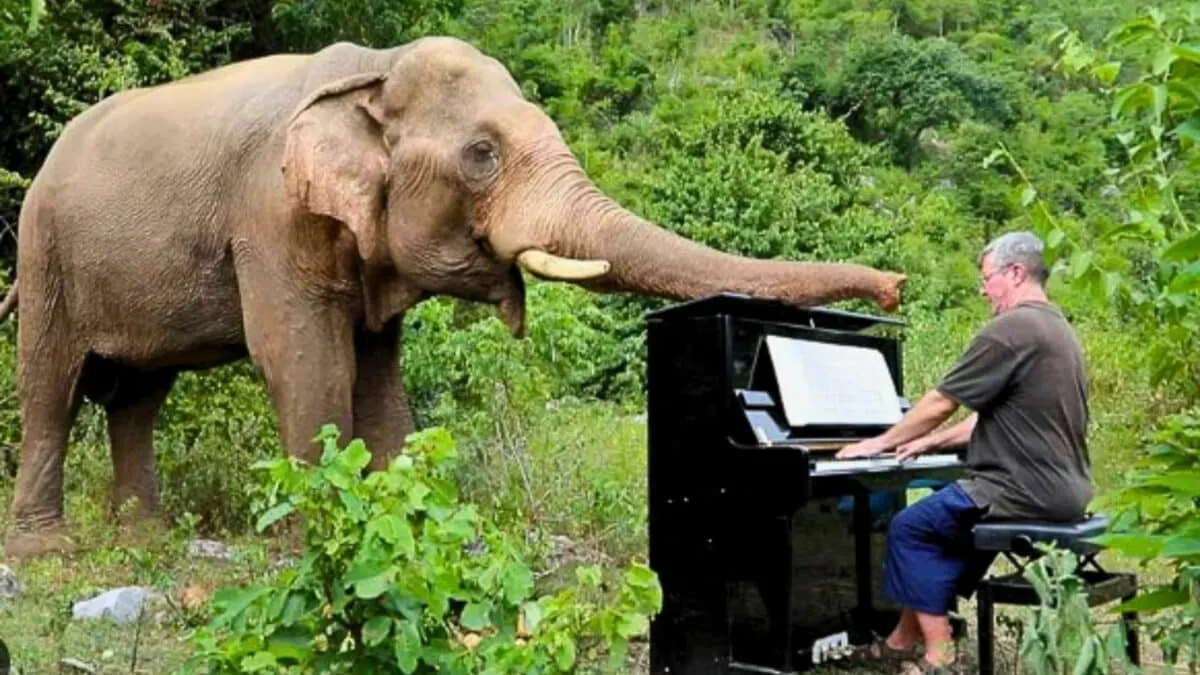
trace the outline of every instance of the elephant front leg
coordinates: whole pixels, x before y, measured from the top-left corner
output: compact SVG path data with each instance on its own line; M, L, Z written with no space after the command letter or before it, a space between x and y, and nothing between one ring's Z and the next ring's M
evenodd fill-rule
M386 323L383 329L377 333L360 330L356 340L358 370L353 392L354 436L364 440L372 454L372 470L385 469L392 458L402 450L406 437L414 428L411 414L404 395L400 362L400 349L401 319L397 317Z
M243 292L247 347L252 358L262 372L279 420L283 444L290 454L312 464L319 463L321 449L314 439L324 424L336 424L339 430L341 443L345 443L353 432L352 391L356 368L352 327L344 312L329 304L308 305L292 299L279 301L283 294ZM271 298L271 301L256 302L260 298Z

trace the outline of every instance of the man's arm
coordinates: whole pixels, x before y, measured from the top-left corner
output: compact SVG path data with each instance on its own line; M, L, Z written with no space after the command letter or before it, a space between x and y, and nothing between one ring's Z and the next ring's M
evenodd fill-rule
M931 442L931 449L937 449L968 444L978 418L978 413L972 413L971 415L952 427L932 435Z
M919 455L932 450L955 446L964 445L969 441L977 420L977 412L968 417L950 428L936 432L901 445L896 448L897 458L903 460Z
M845 458L867 456L877 454L924 435L935 429L948 419L958 409L958 402L935 389L926 393L914 407L895 425L879 436L847 446L837 453L836 458ZM965 436L969 438L969 431Z

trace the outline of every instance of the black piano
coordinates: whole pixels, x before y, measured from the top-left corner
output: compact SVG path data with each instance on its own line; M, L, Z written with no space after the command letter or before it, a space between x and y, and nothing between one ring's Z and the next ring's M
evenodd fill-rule
M663 609L650 626L652 674L793 673L835 660L852 647L891 630L898 615L882 595L880 569L888 519L905 505L907 489L938 486L959 477L964 469L959 454L928 454L903 464L888 456L839 461L833 456L843 445L884 432L909 406L903 395L900 320L818 308L800 309L774 302L726 294L675 305L647 314L649 535L650 565L658 574L664 593Z

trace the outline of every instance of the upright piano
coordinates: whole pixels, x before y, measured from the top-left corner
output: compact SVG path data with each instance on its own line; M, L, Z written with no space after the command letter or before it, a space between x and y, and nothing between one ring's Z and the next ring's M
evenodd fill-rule
M962 457L955 453L926 454L904 463L889 455L849 460L835 459L838 448L885 431L910 407L904 397L900 320L820 308L798 309L777 302L726 294L670 306L647 315L649 556L664 590L663 609L650 626L652 674L796 673L835 659L852 647L891 630L899 614L881 594L881 558L889 518L906 505L908 489L941 486L962 474Z

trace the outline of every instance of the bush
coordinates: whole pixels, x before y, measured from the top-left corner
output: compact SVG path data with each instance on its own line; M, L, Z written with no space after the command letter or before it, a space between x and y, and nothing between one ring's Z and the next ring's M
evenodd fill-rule
M460 503L452 477L457 452L448 433L437 428L409 436L407 449L384 470L362 477L371 455L360 439L338 448L336 428L330 425L317 438L325 447L319 466L308 466L296 459L276 459L255 465L269 476L262 489L257 527L261 531L295 513L303 519L304 558L272 583L220 591L214 599L217 615L193 637L196 649L184 672L292 672L523 673L578 672L605 663L623 667L628 639L647 632L650 616L661 608L661 589L653 572L639 562L629 566L614 596L605 597L600 568L578 567L575 586L535 597L533 577L516 544L480 516L473 505Z

